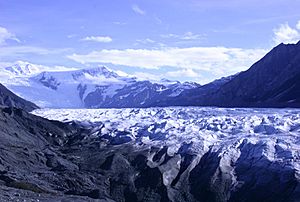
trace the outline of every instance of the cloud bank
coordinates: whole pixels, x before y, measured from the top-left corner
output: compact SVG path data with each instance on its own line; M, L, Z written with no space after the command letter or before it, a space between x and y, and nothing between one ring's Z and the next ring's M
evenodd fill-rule
M16 36L12 33L11 33L5 28L0 26L0 45L3 45L4 44L6 40L13 40L19 42L20 42L18 38L16 38Z
M139 5L134 4L133 6L132 4L132 10L136 13L141 15L145 15L146 13L146 11L145 11L138 6Z
M147 69L159 69L163 67L173 67L181 69L190 69L206 71L216 75L221 75L225 73L234 73L248 69L251 65L262 57L268 51L263 49L245 49L237 48L215 47L201 47L177 48L169 47L171 48L155 49L128 49L120 50L116 49L93 51L84 55L77 54L67 55L68 58L83 64L90 63L107 63Z
M181 35L175 34L165 34L159 35L163 38L170 38L184 40L201 40L205 37L203 35L195 34L192 32L185 32L185 33Z
M107 43L112 42L112 38L108 36L90 36L86 37L80 40L83 41L91 41L103 43Z
M297 43L300 39L300 21L298 21L297 26L296 24L295 28L290 27L288 23L282 24L278 27L279 28L274 29L274 34L273 41L277 44L284 43L288 44L289 43Z

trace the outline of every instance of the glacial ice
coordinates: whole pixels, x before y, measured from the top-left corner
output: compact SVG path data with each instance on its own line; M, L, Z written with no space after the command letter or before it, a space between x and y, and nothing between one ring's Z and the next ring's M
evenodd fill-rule
M215 108L179 107L169 107L171 108L119 109L42 109L36 110L32 113L49 119L65 122L77 121L89 124L104 124L100 136L110 136L114 137L119 136L127 137L129 141L141 142L147 144L162 146L168 146L168 153L171 155L177 152L182 143L193 143L193 151L198 153L198 150L207 150L210 148L218 148L230 145L234 143L241 142L245 139L250 142L255 143L263 142L267 144L266 148L271 147L272 142L276 145L285 145L280 146L281 150L289 149L291 153L297 155L300 141L300 110L296 109L235 109ZM286 152L280 152L280 154L270 154L275 151L265 151L269 158L278 158Z
M209 184L214 189L221 193L226 193L230 190L237 193L231 197L239 197L239 193L249 193L249 198L260 192L260 187L270 187L276 191L281 192L291 188L297 196L299 187L288 187L292 183L299 182L300 170L300 109L262 109L179 107L168 107L170 108L120 109L39 109L31 113L48 119L71 123L75 122L93 128L93 137L99 137L110 145L132 144L137 150L149 147L150 151L147 158L147 165L151 168L158 168L163 175L163 183L172 193L177 191L172 188L175 184L179 187L185 176L189 176L192 189L201 189ZM200 193L199 198L203 197Z

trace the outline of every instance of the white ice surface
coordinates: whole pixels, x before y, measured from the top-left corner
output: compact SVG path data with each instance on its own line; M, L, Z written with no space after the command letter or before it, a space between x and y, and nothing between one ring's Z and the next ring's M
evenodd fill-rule
M126 137L131 139L130 144L134 144L138 147L141 145L145 146L168 147L167 154L174 157L178 156L178 153L184 144L189 144L188 152L196 155L199 160L207 151L216 152L220 158L219 168L223 173L227 173L233 178L232 188L239 186L241 182L236 179L235 168L235 164L240 157L243 148L248 148L247 154L257 161L258 164L266 161L258 161L264 157L271 162L276 162L283 167L275 169L291 168L300 176L300 109L233 109L211 108L184 107L173 107L171 108L124 109L42 109L36 110L32 113L52 120L58 120L63 122L78 121L86 124L95 125L100 125L105 124L100 133L95 133L96 135L110 137L113 139L119 134L127 134ZM173 166L172 169L167 169L163 171L164 175L164 184L167 185L171 182L169 178L178 172L178 168ZM157 163L153 162L149 156L148 162L149 166L156 166ZM249 147L243 147L243 143L251 146ZM264 166L268 168L269 164ZM194 163L196 166L196 159Z
M172 108L159 108L137 109L42 109L36 110L32 113L52 120L57 120L65 122L75 121L95 123L100 122L105 125L105 130L110 131L114 129L121 131L127 131L134 137L140 136L144 132L142 141L146 144L152 144L156 142L162 144L170 146L171 151L173 146L176 152L177 146L184 142L188 143L191 142L196 143L202 147L207 149L213 145L231 144L233 142L241 142L244 138L251 142L256 143L260 141L270 144L280 142L281 147L288 148L294 153L300 152L300 110L292 109L232 109L185 107L185 108L176 107ZM276 156L269 154L268 158L277 158ZM157 138L148 139L150 135ZM266 151L271 153L274 151Z

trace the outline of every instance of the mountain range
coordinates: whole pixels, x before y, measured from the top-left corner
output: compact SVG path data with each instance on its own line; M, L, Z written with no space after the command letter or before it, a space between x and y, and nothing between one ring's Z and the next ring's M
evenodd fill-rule
M26 112L38 108L36 105L19 97L2 85L0 87L0 201L152 201L189 201L193 202L202 201L300 201L299 160L299 136L300 130L298 109L233 109L186 107L138 109L102 109L96 110L74 109L52 109L36 110L32 113ZM195 105L238 106L298 106L299 100L299 43L295 45L279 45L247 71L200 86L196 84L162 81L163 84L146 81L139 81L135 78L121 77L106 68L100 67L95 69L55 72L47 71L41 72L31 71L30 65L26 68L8 68L4 74L15 76L1 78L10 81L11 86L28 95L38 95L43 92L63 96L63 89L68 90L65 99L73 93L78 97L79 102L94 94L92 107L98 107L98 96L103 96L94 80L107 88L120 85L121 81L138 91L149 86L155 91L162 86L168 87L166 96L147 101L150 106L161 105ZM176 85L180 87L178 92L174 91ZM53 121L33 114L43 115ZM34 91L30 93L32 86Z
M163 106L207 106L230 107L300 107L300 41L296 44L281 44L274 48L260 60L251 66L247 71L241 72L231 76L219 79L202 86L199 84L191 82L182 82L165 80L157 81L142 80L132 76L122 76L111 70L105 67L101 67L73 70L64 69L63 71L52 70L38 66L26 63L21 63L6 67L0 75L1 82L12 91L18 95L32 102L41 107L54 108L138 108Z
M44 69L29 63L19 63L5 68L0 77L3 83L11 90L18 95L36 104L41 107L54 108L104 108L145 107L151 105L155 100L162 99L162 97L172 97L177 96L182 92L187 89L195 88L201 85L191 82L186 82L182 83L177 81L172 81L164 79L160 81L156 81L142 80L135 77L125 76L121 76L105 67L87 68L88 69L58 71L54 70L50 71L44 71Z

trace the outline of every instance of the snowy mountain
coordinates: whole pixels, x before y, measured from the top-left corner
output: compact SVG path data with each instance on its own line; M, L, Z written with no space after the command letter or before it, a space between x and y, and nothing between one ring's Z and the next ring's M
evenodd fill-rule
M18 61L14 63L14 64L0 67L1 71L0 72L0 77L1 81L5 81L9 79L24 77L27 77L39 74L39 73L47 71L51 72L60 71L66 71L75 70L75 68L69 68L62 66L56 66L50 67L42 65L34 64L27 62L22 61Z
M16 76L26 76L35 74L40 72L40 68L34 65L20 61L15 64L11 66L7 67L4 68L4 70Z
M199 104L200 101L205 102L206 100L207 106L215 106L207 101L208 99L209 101L212 92L216 92L224 85L240 74L241 73L238 73L233 75L226 77L222 77L202 86L196 86L192 88L187 88L182 91L176 95L175 93L174 96L173 96L155 100L156 101L152 103L152 106L166 107L171 106L200 106L204 105L205 107L205 104Z
M158 99L162 100L168 97L178 96L183 90L199 87L200 85L196 83L187 82L183 83L166 80L157 82L142 80L135 77L125 76L121 76L105 67L101 67L72 70L64 69L64 71L57 71L53 68L51 71L47 68L30 64L23 63L4 68L2 75L10 75L5 77L2 82L11 90L18 95L42 107L53 108L109 108L114 107L118 108L131 107L146 107L151 106Z

